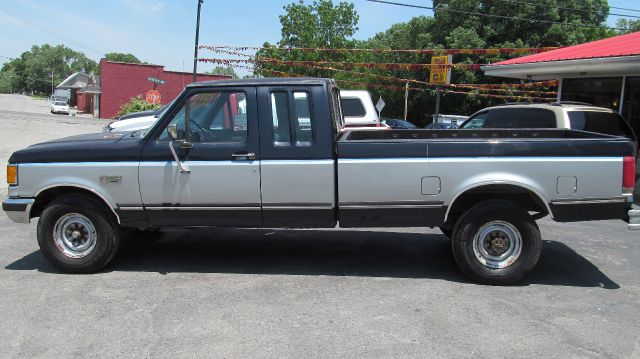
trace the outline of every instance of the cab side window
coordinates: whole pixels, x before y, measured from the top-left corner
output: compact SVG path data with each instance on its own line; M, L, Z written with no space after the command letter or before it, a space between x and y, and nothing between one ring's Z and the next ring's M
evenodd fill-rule
M247 99L245 94L241 92L205 92L195 94L188 98L180 109L174 116L169 125L176 125L178 132L178 139L184 139L194 143L228 143L247 142ZM165 127L157 140L167 142L171 140ZM185 122L189 120L188 133L186 133L187 127Z
M301 147L312 146L314 141L313 128L313 124L310 94L305 91L286 91L273 91L270 95L272 117L273 139L273 143L276 147L293 146Z

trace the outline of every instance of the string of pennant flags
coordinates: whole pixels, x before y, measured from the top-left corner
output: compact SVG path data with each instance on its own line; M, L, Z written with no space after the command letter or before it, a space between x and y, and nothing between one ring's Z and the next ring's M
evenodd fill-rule
M443 89L442 92L446 94L460 94L483 97L502 99L520 101L540 100L541 101L555 101L555 97L522 96L518 95L503 95L471 92L467 91L459 91L447 89ZM365 87L369 89L381 89L397 91L409 91L428 92L435 93L437 90L416 87L404 86L399 86L357 81L336 79L339 83ZM298 74L282 71L266 69L260 69L263 71L279 77L304 77L305 75ZM249 70L253 70L252 67L240 64L233 64L229 66L236 68L241 68Z
M240 63L262 63L267 62L276 63L280 63L285 60L269 58L261 56L257 57L254 55L243 53L237 51L220 49L215 49L211 51L222 53L239 57L244 57L247 59L241 62L236 59L209 58L211 59L198 59L202 62L211 62L228 66L233 64L230 62ZM557 81L553 80L551 81L543 81L527 83L507 84L458 84L461 86L472 86L480 88L490 88L494 89L503 88L518 88L541 87L557 86ZM299 63L297 67L312 67L322 65L322 68L328 68L327 64L331 62L313 61L307 61L304 63ZM349 70L331 68L335 71L351 71ZM429 85L435 85L430 83L415 80L419 83L423 83ZM362 75L366 75L367 73L352 72L355 74ZM424 64L430 66L441 66L443 65L429 64ZM407 79L402 79L403 83Z
M363 76L377 79L402 83L409 83L416 84L433 88L437 86L456 89L470 89L487 92L511 92L528 93L534 95L550 95L557 96L557 91L527 90L522 90L503 87L499 87L490 85L462 84L435 84L425 81L390 76L340 69L327 66L309 66L316 69L325 70L350 74L358 76Z
M526 86L512 86L516 88L510 88L510 84L442 84L441 87L456 89L470 89L485 92L514 92L530 94L534 96L547 95L551 95L555 96L558 93L554 91L532 90L526 90L518 89ZM322 70L326 70L374 78L382 80L404 83L411 83L434 88L436 84L418 80L389 76L355 71L336 68L322 64L316 65L309 63L305 63L302 67L308 67ZM234 61L234 63L214 62L220 64L224 64L227 66L232 66L242 64ZM556 85L556 81L546 81L542 85L549 86ZM216 61L219 59L199 59L203 62L209 62ZM254 64L254 61L246 60L246 64ZM531 87L531 84L513 84L516 85L528 85L525 87ZM255 61L261 63L264 61Z
M440 64L406 63L355 62L337 61L284 60L276 59L271 59L260 57L256 57L253 59L240 59L218 58L205 58L199 59L200 61L218 64L228 66L235 63L243 63L247 64L257 62L274 64L275 65L302 66L319 64L342 66L349 69L361 68L366 69L400 70L411 71L430 69L434 67L443 68L462 68L474 70L478 70L486 64L470 64L466 63L448 64L444 65Z
M408 49L404 50L386 49L344 49L236 46L223 45L213 46L203 45L199 47L216 53L230 55L236 58L203 58L197 59L201 62L254 70L253 66L258 66L266 64L295 67L309 68L344 73L380 80L406 84L399 86L358 81L337 79L338 82L373 88L402 91L406 90L435 92L435 87L440 85L440 90L444 93L464 94L484 97L525 100L555 100L556 91L549 91L549 87L557 86L557 81L547 81L530 83L508 84L435 84L430 82L358 71L354 70L375 69L416 71L449 68L462 68L479 71L481 66L488 65L479 63L435 64L387 62L359 62L312 60L285 60L245 53L248 51L271 50L314 52L336 52L340 53L353 52L398 53L443 54L501 54L524 53L538 53L555 49L550 47L540 48L509 48L487 49ZM273 70L260 67L260 71L270 73L279 76L294 77L305 76L289 72ZM422 87L409 87L410 83Z
M461 49L441 49L437 48L429 49L379 49L357 48L321 48L299 47L264 47L242 46L218 45L201 45L200 48L213 51L220 50L243 51L252 51L269 50L291 52L319 52L342 53L407 53L429 55L453 55L464 54L468 55L529 54L535 54L558 49L559 47L520 48Z

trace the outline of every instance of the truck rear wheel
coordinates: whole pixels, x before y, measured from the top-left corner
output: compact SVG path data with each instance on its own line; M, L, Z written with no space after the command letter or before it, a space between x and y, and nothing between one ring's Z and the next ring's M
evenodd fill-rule
M506 285L515 283L522 279L537 263L541 252L541 239L540 232L535 222L523 208L513 202L502 200L489 200L481 203L473 207L461 216L457 223L453 233L452 244L453 254L458 265L465 274L477 282L494 285Z
M99 270L109 263L116 253L121 239L120 229L112 216L107 212L103 205L89 196L83 195L67 195L52 202L42 213L38 222L37 233L38 242L42 253L51 264L62 271L72 273L91 273Z

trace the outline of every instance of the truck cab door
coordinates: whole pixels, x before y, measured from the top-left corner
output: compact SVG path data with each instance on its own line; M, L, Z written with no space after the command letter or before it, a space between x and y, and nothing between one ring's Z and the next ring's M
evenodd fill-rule
M333 140L333 125L326 87L321 86L267 86L258 88L260 122L261 186L263 223L263 227L315 228L335 226L335 166Z
M261 226L259 148L259 138L256 95L255 87L234 88L193 88L185 92L151 131L141 156L139 176L141 194L145 212L151 225L164 226Z

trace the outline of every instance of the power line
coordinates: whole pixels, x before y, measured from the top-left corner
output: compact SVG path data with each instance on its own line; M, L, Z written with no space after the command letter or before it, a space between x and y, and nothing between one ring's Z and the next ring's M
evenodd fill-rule
M549 4L542 4L528 1L510 0L497 0L499 1L518 4L523 4L530 5L543 8L548 8L561 10L565 10L581 12L586 13L599 13L601 12L587 9L581 9L566 7L547 5ZM608 13L608 15L613 16L623 17L636 18L640 18L640 16L614 13Z
M548 20L544 20L510 16L503 15L487 14L476 12L442 8L438 8L418 5L394 2L393 1L379 0L367 0L365 1L372 2L414 8L436 11L441 11L471 15L478 16L492 17L504 19L523 21L562 25L586 28L598 28L596 29L605 28L615 30L625 30L621 28L601 26L581 24L577 23L566 23Z
M446 49L442 48L422 49L382 49L360 48L320 48L298 47L266 47L244 46L218 45L213 46L205 45L201 45L198 47L215 52L221 52L228 53L233 55L235 51L279 50L289 52L295 51L310 52L327 52L342 53L359 52L382 53L412 53L428 55L448 54L455 55L460 54L469 55L473 54L480 55L510 54L515 53L527 54L544 52L559 49L559 47L516 48L500 48L478 49Z
M1 11L8 15L29 25L44 33L51 35L52 34L64 39L69 42L74 44L79 47L83 48L101 56L105 54L105 52L96 49L90 46L77 41L70 38L62 34L47 28L41 25L24 18L13 13L4 8L0 8L0 12Z
M613 6L609 6L610 8L620 10L636 12L640 12L640 9L633 9L618 7Z

